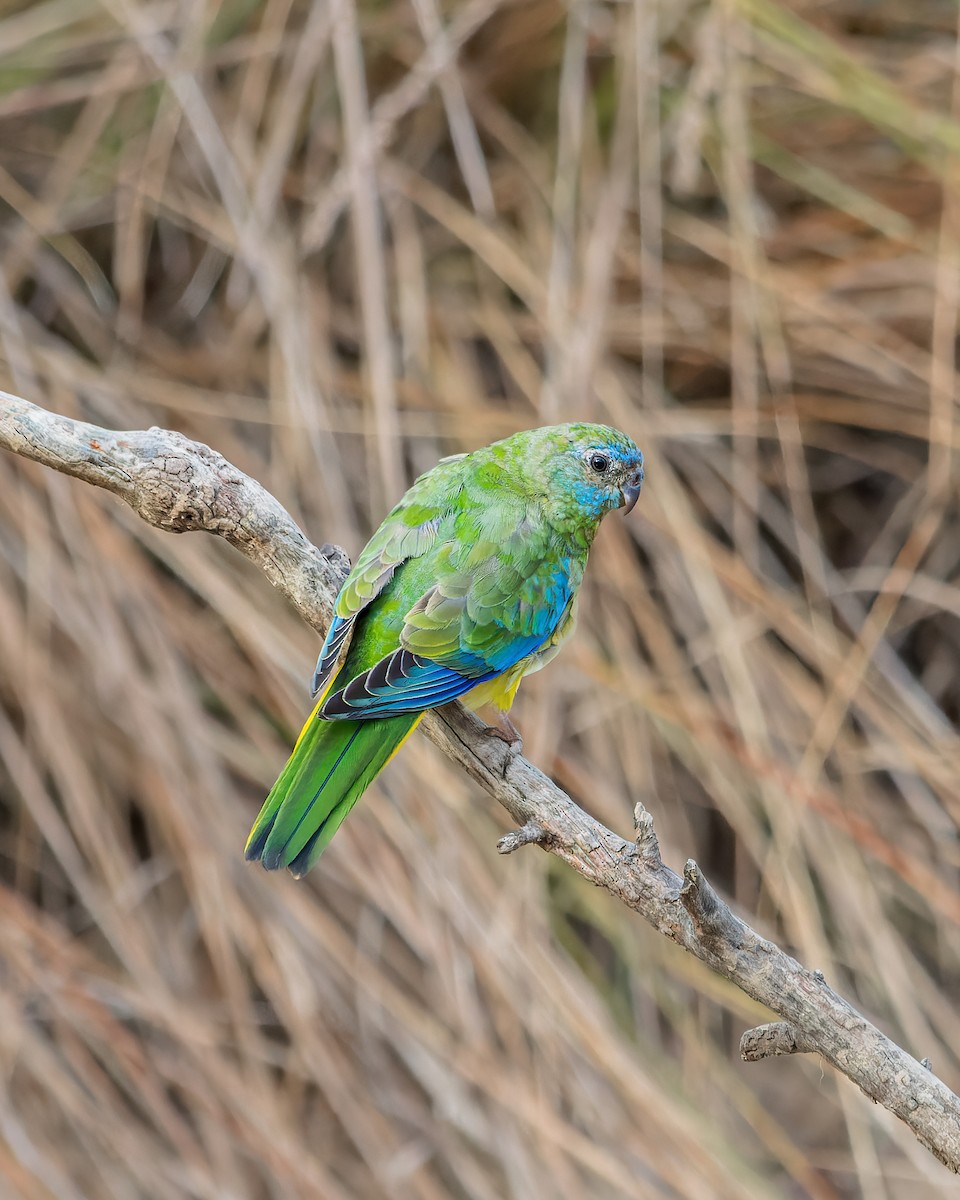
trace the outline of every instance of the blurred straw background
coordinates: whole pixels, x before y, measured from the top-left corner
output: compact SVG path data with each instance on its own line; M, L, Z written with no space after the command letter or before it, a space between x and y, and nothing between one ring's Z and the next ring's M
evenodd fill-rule
M633 3L485 0L36 0L0 8L0 386L61 412L117 427L171 426L213 445L273 490L314 538L358 550L405 483L440 457L535 424L588 416L628 429L648 454L648 485L634 518L608 520L591 559L578 636L558 662L526 683L515 710L529 756L607 824L627 834L636 800L652 809L668 862L692 855L746 916L827 978L956 1090L960 1084L960 621L955 341L960 290L960 93L956 3L945 0L644 0ZM814 1059L739 1064L739 1031L765 1018L755 1005L537 850L500 861L493 845L507 818L417 738L362 803L306 884L243 865L243 837L302 720L317 641L247 563L212 539L160 535L104 494L4 455L0 473L0 1195L30 1198L741 1198L956 1197L959 1186L899 1124Z

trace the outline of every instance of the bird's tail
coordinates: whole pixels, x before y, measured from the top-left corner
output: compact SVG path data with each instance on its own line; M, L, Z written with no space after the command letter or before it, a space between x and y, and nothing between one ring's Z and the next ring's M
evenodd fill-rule
M247 861L260 861L268 871L287 866L295 877L302 878L315 863L363 792L413 731L423 714L359 721L317 719L316 709L304 728L286 765L270 792L249 835L245 851Z

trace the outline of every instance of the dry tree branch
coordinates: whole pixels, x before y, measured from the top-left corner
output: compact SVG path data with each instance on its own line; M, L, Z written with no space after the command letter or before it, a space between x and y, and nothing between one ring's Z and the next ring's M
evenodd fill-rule
M746 1061L787 1053L818 1052L873 1099L905 1121L928 1151L954 1172L960 1172L960 1100L929 1069L895 1044L828 986L821 972L806 969L736 917L689 859L682 878L663 863L650 813L637 805L635 841L626 841L584 812L555 784L511 747L484 735L482 723L456 704L429 714L423 726L433 742L508 810L520 827L497 844L503 854L535 842L641 915L646 921L783 1019L745 1033L740 1046ZM150 524L171 532L202 530L221 536L256 563L312 627L322 631L349 563L337 547L314 548L273 495L210 448L164 429L118 433L50 413L15 396L0 392L0 447L117 494Z

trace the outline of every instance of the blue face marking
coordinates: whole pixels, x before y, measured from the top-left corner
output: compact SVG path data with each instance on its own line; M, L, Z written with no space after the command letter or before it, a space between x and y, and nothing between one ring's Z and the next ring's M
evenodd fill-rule
M625 468L632 469L636 467L642 468L643 457L638 448L632 446L628 447L618 443L595 444L582 451L583 458L588 462L593 454L602 454L608 459L614 468Z
M598 518L610 507L614 500L609 490L584 479L576 482L573 489L575 502L582 512L592 518Z
M629 499L624 490L629 483L629 494L634 497L642 475L642 453L629 437L612 428L588 423L574 423L556 428L564 435L565 452L557 464L553 502L556 519L569 529L587 536L605 514L624 505Z
M575 504L588 519L598 519L607 511L620 505L621 493L612 480L622 477L624 473L642 469L642 455L636 447L615 441L589 443L577 451L586 466L593 468L592 460L601 454L609 464L604 473L592 478L580 478L572 486ZM609 476L610 482L605 481L604 476Z

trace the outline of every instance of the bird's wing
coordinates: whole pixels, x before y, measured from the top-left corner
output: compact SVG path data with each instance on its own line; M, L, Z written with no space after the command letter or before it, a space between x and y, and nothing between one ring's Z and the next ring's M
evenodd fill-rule
M445 704L482 682L494 678L537 651L553 636L582 577L582 561L556 552L544 530L537 537L521 523L503 538L492 539L470 528L471 538L457 537L434 549L438 581L406 612L399 647L328 697L319 711L327 719L363 719L417 712Z
M328 691L346 657L357 616L383 591L403 561L421 556L434 545L442 518L455 502L458 494L457 470L461 455L442 460L432 471L419 478L385 519L359 556L343 585L334 604L334 615L319 655L312 683L312 696Z

